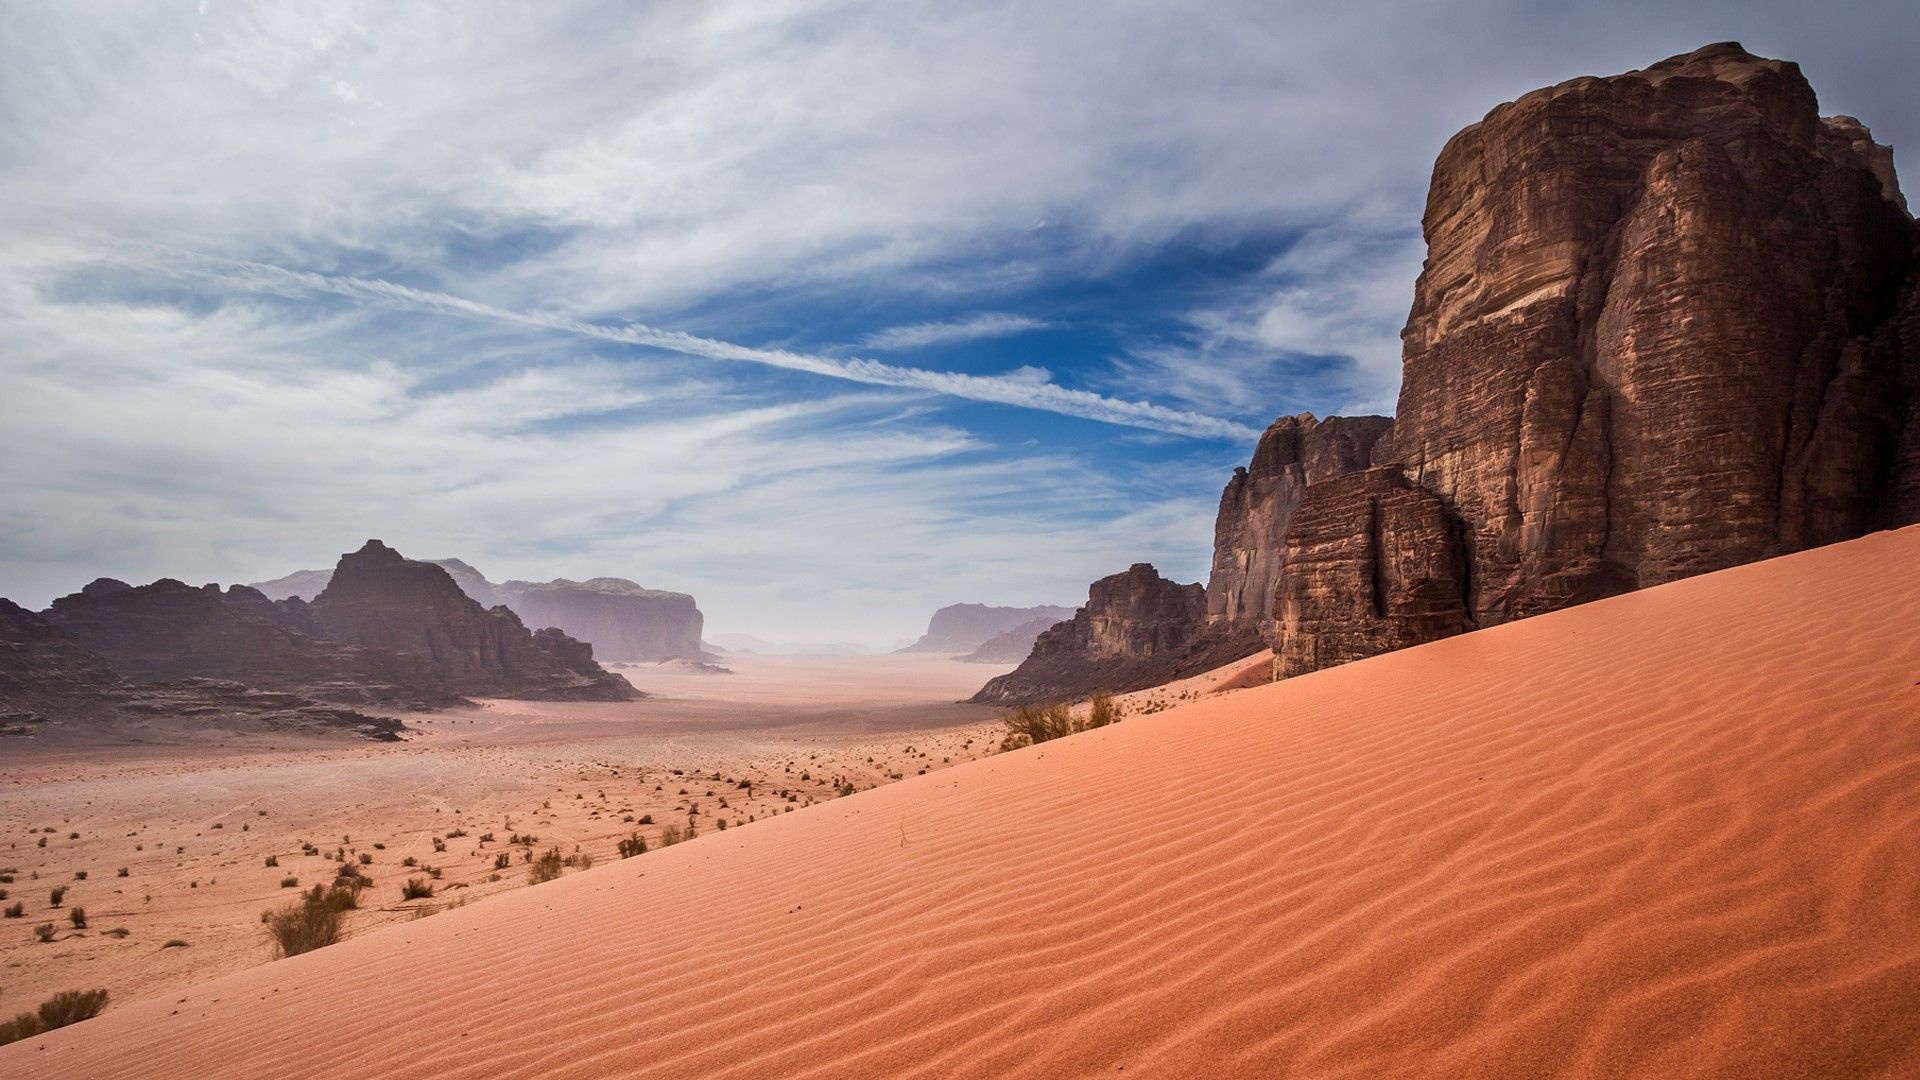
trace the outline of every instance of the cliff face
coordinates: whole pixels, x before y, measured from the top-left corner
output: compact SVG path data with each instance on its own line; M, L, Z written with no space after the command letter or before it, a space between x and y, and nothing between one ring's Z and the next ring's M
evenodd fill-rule
M1074 700L1099 689L1125 691L1163 683L1194 661L1196 652L1204 649L1205 590L1198 584L1181 584L1166 580L1149 564L1136 564L1127 571L1098 580L1090 586L1088 602L1069 619L1039 634L1028 657L1016 670L989 681L972 701L1002 704Z
M436 707L463 701L433 664L416 657L317 639L302 631L300 607L282 610L258 592L241 585L224 591L213 585L197 588L169 578L138 587L102 578L77 593L55 600L43 618L133 683L168 683L195 678L233 681L255 687L328 700L402 708Z
M1062 619L1043 616L1027 622L989 638L970 652L958 657L965 662L989 664L1018 663L1030 655L1039 636L1059 623Z
M940 608L931 616L927 631L920 639L899 652L966 653L981 647L990 640L1031 622L1045 620L1048 625L1071 618L1075 610L1057 606L1011 607L963 603Z
M540 641L505 607L484 608L461 590L447 570L432 563L409 560L374 539L358 550L341 558L326 589L311 603L309 615L316 636L429 660L459 693L535 699L620 700L636 696L630 684L591 662L579 663L578 643L563 634L547 635Z
M103 658L77 642L52 622L0 597L0 737L35 737L53 733L85 740L109 737L122 725L136 728L142 741L154 739L156 726L172 719L184 730L200 731L217 726L228 730L346 732L384 741L397 740L404 727L397 719L370 715L285 692L260 691L231 681L190 678L162 684L134 684L122 679Z
M509 581L494 588L501 601L530 625L557 627L572 636L589 642L601 660L646 662L673 659L700 660L704 621L692 595L649 589L622 578L599 577L580 582L561 579L543 583Z
M592 645L600 660L646 662L673 659L700 659L703 617L691 595L645 588L624 578L598 577L582 582L560 579L547 582L509 581L496 584L459 558L423 560L448 572L461 592L485 608L506 605L528 626L557 628ZM334 571L301 571L253 586L273 599L314 598L329 585Z
M1216 521L1213 564L1206 590L1206 620L1217 629L1240 628L1249 631L1253 645L1272 642L1276 591L1286 556L1286 535L1308 486L1365 469L1373 463L1375 450L1392 429L1392 419L1374 416L1314 418L1310 413L1279 418L1263 433L1248 467L1235 470L1222 495Z
M1391 445L1404 481L1375 476L1346 490L1308 495L1323 506L1289 548L1311 563L1282 575L1281 675L1840 539L1916 516L1919 462L1913 317L1915 232L1894 185L1890 154L1850 118L1821 119L1813 93L1793 64L1756 58L1728 43L1613 78L1580 78L1503 105L1452 139L1437 161L1423 226L1430 250L1404 334L1404 377ZM1379 549L1421 551L1417 611L1397 611L1392 591L1341 592L1384 565ZM1329 527L1365 521L1369 541L1336 540Z

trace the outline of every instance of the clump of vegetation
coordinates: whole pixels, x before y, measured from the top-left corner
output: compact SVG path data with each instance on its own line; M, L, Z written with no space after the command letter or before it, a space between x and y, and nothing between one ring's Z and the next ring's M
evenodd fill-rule
M266 913L264 920L275 943L277 956L284 957L296 955L336 943L340 938L344 912L356 908L360 886L358 877L349 882L337 881L331 885L315 885L303 895L300 901L280 910ZM186 944L182 941L169 941L165 947Z
M52 943L55 938L55 928L53 923L48 922L36 925L34 933L40 943Z
M510 853L502 851L496 854L493 865L496 870L508 868L510 863Z
M286 876L281 879L280 884L281 888L291 888L298 887L300 879L296 876Z
M402 885L402 900L407 901L423 898L431 898L434 894L434 887L426 881L418 878L410 878Z
M661 847L670 846L683 841L686 836L678 825L671 824L664 827L660 839Z
M51 906L56 908L63 905L64 897L68 890L68 886L57 886L52 889L50 895Z
M108 999L108 991L103 988L87 991L65 991L42 1003L36 1011L21 1013L10 1021L0 1022L0 1045L28 1038L96 1016L103 1010Z
M1003 737L1000 749L1010 750L1060 738L1073 733L1077 726L1070 710L1065 705L1023 705L1001 719L1008 733Z
M1093 729L1103 727L1118 721L1121 716L1121 710L1113 695L1107 690L1096 690L1091 699L1089 714L1084 724L1084 729Z
M24 916L25 910L24 902L17 901L4 909L4 916L7 918L19 918Z
M167 940L162 946L162 950L167 949L183 947L188 947L189 943L182 939L175 938Z
M620 858L624 859L644 854L648 849L646 841L636 832L632 832L629 837L619 841L617 847Z
M87 928L87 916L84 908L77 905L69 910L69 920L75 928L83 930Z
M529 877L530 883L537 884L553 880L562 875L565 859L559 848L556 846L543 853L531 863Z

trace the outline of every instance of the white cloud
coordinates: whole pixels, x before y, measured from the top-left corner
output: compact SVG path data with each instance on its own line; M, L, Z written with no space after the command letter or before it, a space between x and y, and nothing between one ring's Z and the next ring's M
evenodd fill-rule
M891 327L867 335L861 342L862 347L884 351L903 351L943 344L950 344L1012 336L1048 327L1047 321L1025 316L994 312L982 312L956 320L916 323Z

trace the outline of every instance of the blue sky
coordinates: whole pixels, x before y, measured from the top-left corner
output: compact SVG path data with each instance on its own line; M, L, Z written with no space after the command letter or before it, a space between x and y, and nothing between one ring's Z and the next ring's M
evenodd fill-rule
M1899 151L1920 137L1920 78L1907 56L1920 25L1907 4L1614 4L1577 11L1532 4L930 3L243 5L208 3L12 5L0 14L0 417L10 439L0 467L0 592L36 607L98 575L238 582L324 564L374 535L413 555L464 557L494 578L613 575L696 594L714 630L807 641L911 638L943 603L1075 603L1090 579L1147 559L1184 581L1204 575L1218 490L1266 422L1286 412L1392 411L1427 172L1444 139L1504 99L1575 75L1615 73L1723 38L1801 62L1830 112L1856 113Z

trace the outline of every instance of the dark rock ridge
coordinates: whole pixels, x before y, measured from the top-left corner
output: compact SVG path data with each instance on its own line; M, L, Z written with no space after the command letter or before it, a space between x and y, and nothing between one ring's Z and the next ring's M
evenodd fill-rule
M1164 683L1184 670L1204 670L1211 641L1203 634L1206 598L1204 586L1167 581L1149 564L1141 563L1091 584L1087 604L1038 636L1027 659L1014 671L990 680L971 700L976 703L1005 704L1074 700L1101 688L1118 692Z
M980 647L991 639L1028 623L1044 619L1049 625L1072 617L1074 609L1057 606L1011 607L964 603L941 607L931 616L927 632L915 643L904 648L899 652L967 653Z
M1273 640L1276 590L1287 552L1285 538L1308 486L1369 468L1394 422L1381 416L1330 417L1321 422L1308 413L1278 418L1263 434L1247 467L1237 469L1222 494L1216 519L1214 557L1206 592L1208 625L1215 630L1240 633L1249 643L1248 653Z
M1721 43L1620 77L1576 79L1501 106L1451 140L1436 163L1424 224L1429 252L1404 334L1404 374L1391 450L1404 471L1308 494L1289 539L1276 625L1281 676L1853 536L1918 517L1915 228L1897 191L1890 154L1851 118L1823 119L1798 67Z
M505 605L485 608L461 590L448 570L429 562L410 560L376 540L341 558L326 589L303 612L315 636L430 661L454 690L463 694L531 699L622 700L636 696L630 683L594 664L591 647L552 627L535 636Z
M646 588L623 578L598 577L582 582L562 578L547 582L512 580L496 584L459 558L424 560L447 571L462 592L486 608L505 605L530 626L552 626L591 644L599 660L611 662L646 662L673 659L700 660L704 654L701 639L704 619L692 595ZM273 599L317 597L329 584L334 571L301 571L254 586Z
M104 659L79 644L50 621L0 597L0 736L31 736L62 727L83 737L134 728L149 732L154 721L181 720L196 730L218 727L238 731L343 731L383 741L397 740L405 727L399 720L323 703L295 694L260 691L230 681L190 679L166 683L136 684L122 679Z
M352 704L413 709L459 704L464 701L430 660L318 638L309 632L304 603L296 600L277 605L247 586L196 588L170 578L139 586L101 578L75 594L56 599L44 615L47 621L133 683L164 683L196 678L232 681L263 689Z
M959 657L964 662L992 664L1019 663L1031 653L1034 643L1043 632L1058 624L1062 620L1050 617L1040 617L1027 622L989 638L971 652Z

